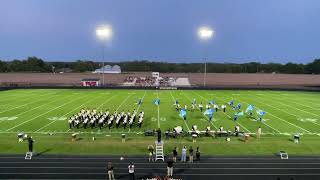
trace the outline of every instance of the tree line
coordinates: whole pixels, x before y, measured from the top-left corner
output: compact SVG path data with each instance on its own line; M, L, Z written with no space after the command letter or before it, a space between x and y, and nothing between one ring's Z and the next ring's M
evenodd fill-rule
M320 74L320 59L315 59L313 62L305 64L298 64L289 62L285 64L275 63L270 63L264 64L256 62L243 63L239 64L231 63L206 63L206 71L209 73L271 73L304 74ZM102 67L102 63L88 60L78 60L74 62L48 62L36 57L29 57L24 60L2 61L0 59L0 72L82 72L93 71L98 68ZM147 72L152 71L156 72L197 73L203 73L205 70L205 65L202 63L179 63L157 62L143 60L145 61L141 61L111 62L107 62L104 64L115 65L119 65L123 72Z

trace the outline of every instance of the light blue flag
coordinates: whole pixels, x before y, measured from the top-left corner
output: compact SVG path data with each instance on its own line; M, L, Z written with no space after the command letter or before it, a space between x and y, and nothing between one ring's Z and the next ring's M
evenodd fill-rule
M215 103L214 99L212 99L211 104L214 105Z
M239 109L239 111L241 107L241 103L238 103L237 105L237 109Z
M213 115L214 111L214 109L207 109L204 113L204 115L210 115L208 116Z
M261 110L260 109L259 113L258 113L260 118L264 118L262 117L267 113L265 112Z
M154 104L156 105L160 105L160 99L158 98L154 100Z
M244 114L244 112L242 111L238 113L237 112L237 116L243 116Z
M180 112L180 117L184 118L185 120L187 113L185 109L181 109Z
M251 112L254 110L254 105L249 105L246 110L246 113Z
M267 113L261 110L258 110L257 113L259 116L260 122L262 122L263 118L263 116Z
M230 100L232 101L228 102L228 105L233 106L234 104L234 100Z
M204 115L208 115L209 117L209 121L211 122L213 118L214 110L215 109L207 109L204 113Z

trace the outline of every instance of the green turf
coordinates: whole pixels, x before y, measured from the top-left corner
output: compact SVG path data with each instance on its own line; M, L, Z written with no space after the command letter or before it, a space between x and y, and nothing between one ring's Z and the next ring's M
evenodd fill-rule
M101 90L67 89L44 89L32 90L25 90L0 91L0 153L23 153L26 149L26 144L17 142L16 133L23 132L31 134L36 141L35 147L38 152L58 154L144 154L147 145L153 143L154 138L144 137L141 133L146 129L155 129L159 127L163 130L180 125L185 130L191 129L191 125L197 125L200 130L204 130L209 125L214 131L221 125L226 129L233 130L238 122L242 131L254 134L260 125L264 134L261 140L257 140L253 137L249 142L242 142L240 138L232 138L231 142L225 142L223 138L200 138L196 143L192 143L190 137L171 139L165 144L165 149L168 153L172 147L186 145L200 146L204 154L234 154L272 154L280 150L285 150L292 154L307 155L320 155L320 111L320 93L312 92L273 91L217 90L213 91L197 90ZM145 111L145 118L141 130L136 125L131 129L116 128L109 130L105 128L101 131L97 129L69 129L67 119L73 114L79 112L81 108L104 110L117 111L138 109ZM253 104L258 108L268 112L265 116L265 123L258 122L245 116L239 118L237 123L233 122L231 118L236 111L228 107L226 113L219 111L215 113L213 123L209 123L207 117L198 111L187 113L187 121L182 120L173 105L177 97L181 105L187 104L189 108L193 99L196 98L197 102L203 102L204 104L214 98L217 104L222 104L234 99L236 104L241 102L243 111L249 104ZM294 144L291 140L294 133L302 133L302 143ZM80 136L82 139L76 142L72 142L70 133L81 132ZM121 144L120 133L126 133L128 138L127 143ZM158 96L161 100L161 105L157 106L152 103ZM140 97L144 99L140 107L135 104ZM96 141L91 140L92 136L98 137Z

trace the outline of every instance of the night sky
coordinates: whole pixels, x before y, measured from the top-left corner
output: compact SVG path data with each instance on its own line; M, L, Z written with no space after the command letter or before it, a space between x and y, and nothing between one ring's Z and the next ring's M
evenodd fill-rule
M24 59L29 56L36 56L49 61L73 61L79 59L101 60L103 47L105 47L105 59L109 61L139 60L144 59L159 61L182 62L199 62L206 58L212 62L231 62L235 63L252 61L269 62L279 62L284 63L289 61L303 63L311 62L314 58L320 58L320 0L315 0L0 0L0 60ZM102 24L108 24L113 27L113 39L104 43L95 38L95 28ZM215 34L211 40L204 42L197 37L197 29L204 25L214 28Z

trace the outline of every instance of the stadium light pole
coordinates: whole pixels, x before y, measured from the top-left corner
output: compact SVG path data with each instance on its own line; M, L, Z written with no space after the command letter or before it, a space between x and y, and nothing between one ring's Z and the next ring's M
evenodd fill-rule
M212 38L214 34L214 30L209 27L205 26L203 26L199 28L198 31L198 36L200 40L204 41L208 41ZM204 59L205 67L204 77L203 82L203 86L206 86L206 59Z
M96 36L103 44L102 49L103 47L102 52L102 62L103 66L102 64L103 72L102 72L103 74L103 81L102 85L104 86L105 84L104 67L104 63L105 59L104 58L105 48L107 41L111 39L112 37L112 27L109 25L102 25L96 28Z

